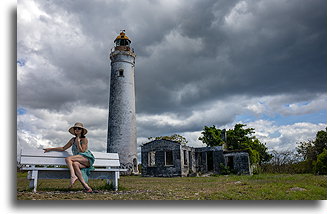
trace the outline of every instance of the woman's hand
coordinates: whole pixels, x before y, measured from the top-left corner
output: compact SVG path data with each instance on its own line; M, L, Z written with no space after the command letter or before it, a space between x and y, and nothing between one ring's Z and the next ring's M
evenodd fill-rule
M44 150L44 154L45 153L50 151L50 148L42 149Z
M75 142L73 142L77 145L79 145L81 140L79 136L77 136Z

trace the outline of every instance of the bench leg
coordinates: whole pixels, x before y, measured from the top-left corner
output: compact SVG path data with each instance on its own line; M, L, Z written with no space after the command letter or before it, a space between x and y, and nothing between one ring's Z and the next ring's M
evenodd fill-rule
M112 184L115 192L116 191L118 190L118 186L119 172L114 172L114 176L113 179L107 179L107 184Z
M113 182L114 186L114 190L117 191L118 190L118 186L119 172L115 172L114 181L113 179L114 184Z
M35 171L28 171L27 179L29 179L30 180L29 187L34 190L33 191L35 194L37 187L38 171L34 170Z

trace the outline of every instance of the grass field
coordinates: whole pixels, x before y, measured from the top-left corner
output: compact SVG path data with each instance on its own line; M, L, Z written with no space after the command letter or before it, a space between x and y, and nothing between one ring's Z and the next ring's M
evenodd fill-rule
M119 191L115 192L108 189L104 180L90 180L90 186L97 192L91 194L83 192L82 186L77 182L72 190L66 190L70 180L38 180L38 193L33 193L28 187L28 181L26 178L26 173L19 173L17 175L17 199L20 200L327 200L327 176L317 176L309 174L298 174L294 175L286 174L265 174L249 176L238 176L234 175L224 176L196 177L155 178L136 176L121 176L119 183Z

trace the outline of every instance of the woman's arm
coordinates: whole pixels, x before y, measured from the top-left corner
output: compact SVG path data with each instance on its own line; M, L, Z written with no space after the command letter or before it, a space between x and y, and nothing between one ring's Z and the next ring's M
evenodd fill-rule
M44 151L44 153L51 151L64 151L68 149L68 148L72 146L73 141L73 137L64 147L47 148L43 149Z
M88 146L88 142L87 138L81 138L77 137L77 147L80 153L81 152L85 152L87 150ZM80 142L81 140L81 144Z

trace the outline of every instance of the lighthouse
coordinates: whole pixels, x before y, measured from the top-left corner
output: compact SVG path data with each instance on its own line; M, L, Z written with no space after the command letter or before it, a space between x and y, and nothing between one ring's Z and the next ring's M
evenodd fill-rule
M115 45L110 54L111 66L110 91L109 104L108 132L107 133L107 153L118 153L119 155L121 166L123 168L128 169L127 174L138 173L137 160L137 146L136 137L137 139L136 126L135 99L135 59L136 55L130 46L131 40L126 36L125 31L121 31L121 32L114 41Z

